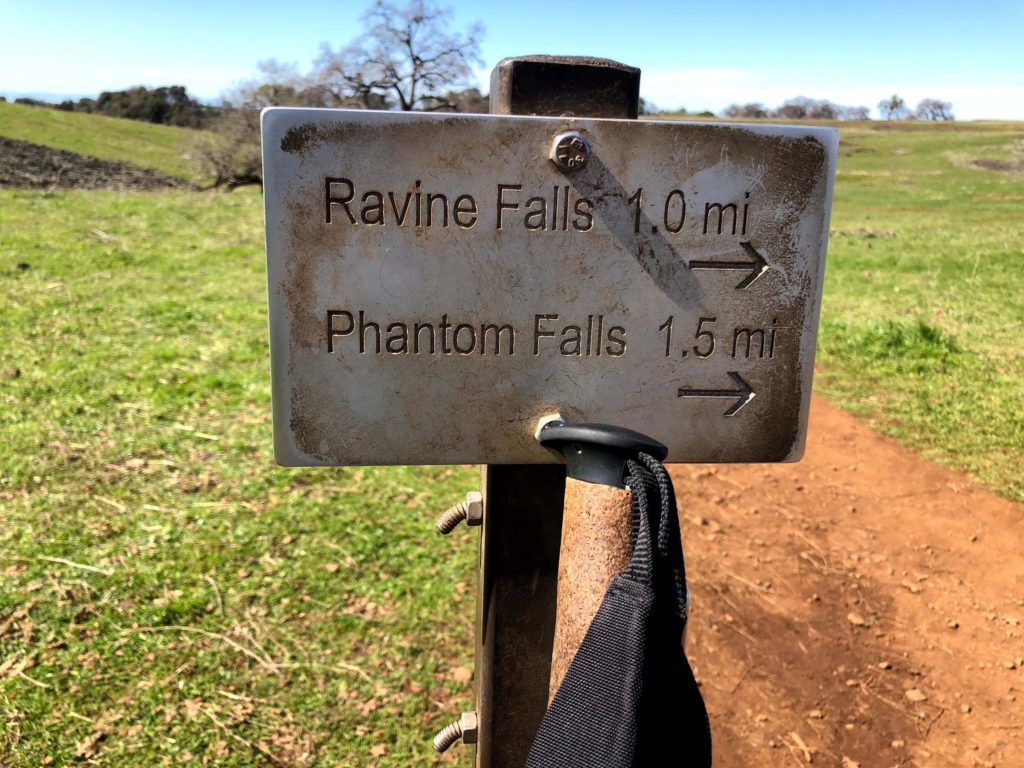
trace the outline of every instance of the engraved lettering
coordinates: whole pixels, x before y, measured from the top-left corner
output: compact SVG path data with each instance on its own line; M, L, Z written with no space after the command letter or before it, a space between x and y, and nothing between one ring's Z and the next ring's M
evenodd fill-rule
M407 191L401 210L399 210L394 193L389 190L388 195L390 200L392 209L395 215L395 221L398 226L404 226L408 210L412 200L412 193Z
M427 338L429 342L429 354L433 355L435 352L435 347L434 328L432 324L428 323L420 323L418 322L414 324L413 345L413 350L415 354L420 354L420 347L421 331L426 330L429 332Z
M480 355L484 354L487 346L487 336L489 332L494 334L494 354L499 356L502 334L507 331L508 349L508 355L514 355L515 334L515 330L513 326L509 324L498 325L485 323L481 325L480 344Z
M528 212L524 220L524 225L526 229L532 231L545 230L546 226L546 207L547 203L544 197L532 197L527 200L526 205Z
M472 228L477 222L479 211L475 199L469 194L458 196L453 207L453 218L457 226L464 229Z
M496 228L500 230L503 226L503 217L504 211L515 211L519 209L519 203L505 200L505 192L517 192L522 190L522 184L499 184L498 189L497 212Z
M442 207L442 227L448 228L449 224L449 220L448 201L446 195L435 193L427 193L426 227L432 226L432 215L435 201L441 201Z
M663 223L666 230L671 233L675 234L681 231L683 227L686 215L686 203L684 194L681 190L675 189L667 195L664 207ZM673 211L674 207L673 202L678 196L678 212ZM706 224L707 216L705 216L705 234L706 232Z
M448 314L443 314L439 325L441 342L441 350L443 354L447 355L451 354L451 349L448 345L448 336L447 334L452 325L448 323Z
M396 354L408 354L408 328L404 323L396 322L392 322L387 327L388 336L385 342L385 347L389 353Z
M717 317L701 317L699 320L695 338L707 343L706 348L702 349L700 344L693 346L693 350L696 356L703 359L711 356L715 349L716 341L712 331L704 328L705 324L713 324L717 322Z
M732 357L737 358L737 350L741 339L745 339L746 345L744 356L749 358L751 354L751 346L752 342L756 337L759 348L757 351L757 357L760 358L764 356L765 348L765 333L763 329L738 328L734 330L732 349Z
M367 322L365 319L365 311L359 310L359 324L360 354L365 353L366 349L366 334L368 330L372 330L375 338L375 350L378 355L381 351L381 337L379 325L373 321Z
M543 338L555 337L555 332L551 331L542 331L541 326L544 321L553 320L557 320L560 315L554 314L537 314L534 318L534 335L533 354L537 357L540 353L540 340Z
M631 196L627 199L627 203L634 206L634 224L633 228L634 234L638 234L640 231L640 224L643 199L643 188L641 187Z
M626 330L623 326L615 325L609 328L608 335L608 345L604 348L608 355L614 357L620 357L626 352L626 339L625 341Z
M777 319L772 319L772 329L756 328L738 328L734 329L731 357L736 358L741 354L744 358L769 359L774 359L776 338L776 327Z
M579 356L581 353L581 327L574 325L570 325L563 328L561 334L563 338L559 345L560 354L567 356Z
M348 207L348 203L351 202L355 194L354 186L351 180L343 178L331 177L325 177L325 184L326 224L332 223L332 205L340 205L349 219L350 223L356 224L357 220ZM342 185L347 186L348 192L339 196L335 196L333 189L334 185Z
M334 340L335 336L346 336L351 334L354 328L354 321L352 313L347 311L327 310L327 349L328 353L333 353L334 349ZM347 323L347 327L339 328L335 325L335 320L342 317Z
M371 190L364 193L361 199L363 204L360 214L361 221L365 224L369 224L384 225L384 202L383 195L379 192ZM369 216L373 213L373 219Z
M452 338L455 351L461 355L469 355L474 351L476 344L476 333L474 327L468 324L460 324L455 327ZM460 343L460 338L464 338L464 332L468 332L468 346Z
M573 229L580 232L588 232L593 226L593 204L588 198L581 198L576 200L573 207L575 216L573 222Z
M363 355L472 355L515 356L518 331L515 323L485 320L477 324L453 319L445 312L437 323L375 316L364 310L331 310L326 312L326 339L328 354L341 354L347 344L350 351ZM626 351L626 329L620 325L610 325L603 314L587 314L585 322L557 322L562 318L558 313L534 315L533 354L538 356L545 352L570 357L621 357ZM552 342L542 349L545 339Z
M705 211L703 229L703 234L708 234L709 230L709 223L712 212L717 212L718 216L717 223L717 234L722 234L725 212L731 213L731 234L736 235L737 215L737 205L734 203L725 204L717 203L708 203L705 207Z

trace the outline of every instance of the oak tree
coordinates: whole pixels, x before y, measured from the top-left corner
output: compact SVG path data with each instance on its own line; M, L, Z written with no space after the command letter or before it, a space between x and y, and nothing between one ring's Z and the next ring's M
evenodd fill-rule
M903 98L893 93L889 98L881 100L877 105L880 113L886 120L897 120L906 118L910 114Z
M954 120L954 116L952 112L952 104L939 99L927 98L919 102L915 111L915 116L919 119L937 121L950 121Z
M464 33L452 32L449 26L451 11L426 0L412 0L404 7L380 0L363 16L367 31L337 52L326 44L322 46L313 77L330 101L338 105L356 103L368 108L396 108L404 111L453 109L456 105L445 95L455 89L468 87L473 76L472 65L481 63L479 44L483 31L479 23L471 25Z

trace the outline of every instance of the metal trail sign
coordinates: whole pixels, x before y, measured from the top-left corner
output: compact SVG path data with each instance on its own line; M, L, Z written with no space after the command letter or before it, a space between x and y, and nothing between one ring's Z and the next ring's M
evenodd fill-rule
M837 142L834 129L616 120L271 109L262 115L276 459L286 465L347 464L538 463L556 460L533 439L538 417L557 411L572 422L612 422L652 435L669 446L669 462L798 460L806 428Z

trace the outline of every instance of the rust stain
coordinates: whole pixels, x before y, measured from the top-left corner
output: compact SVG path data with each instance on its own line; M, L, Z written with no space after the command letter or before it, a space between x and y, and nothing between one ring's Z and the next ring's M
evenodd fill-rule
M337 123L329 123L310 122L288 128L280 144L281 151L291 154L301 154L312 148L317 144L342 142L348 133L347 126Z
M549 698L554 696L604 598L612 578L624 570L631 556L631 495L628 490L567 478L561 539L561 557L558 564L558 591L552 656Z

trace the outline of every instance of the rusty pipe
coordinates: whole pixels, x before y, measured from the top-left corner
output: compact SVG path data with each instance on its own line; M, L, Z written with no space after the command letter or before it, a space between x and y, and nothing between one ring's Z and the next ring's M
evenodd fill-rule
M604 424L570 424L558 420L545 423L537 432L541 444L561 454L566 464L567 474L559 560L554 638L549 686L549 702L555 695L604 597L611 579L625 569L632 553L630 524L631 512L631 494L625 483L626 461L643 452L663 461L668 451L662 443L635 431Z

